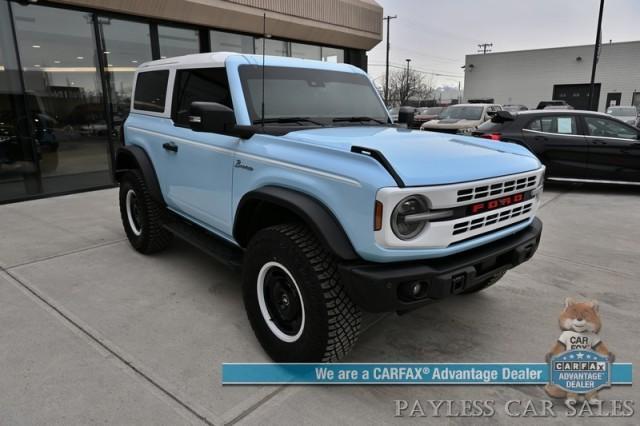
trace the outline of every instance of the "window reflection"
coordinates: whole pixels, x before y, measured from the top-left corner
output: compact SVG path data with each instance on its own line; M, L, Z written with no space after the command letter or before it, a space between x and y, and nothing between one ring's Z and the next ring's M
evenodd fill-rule
M297 58L317 60L321 60L321 48L322 47L308 44L296 43L291 43L291 56Z
M43 179L43 192L55 192L110 183L108 143L101 86L98 70L94 34L91 16L86 13L32 5L26 6L14 4L14 16L19 53L24 77L27 105L34 134L36 153ZM80 173L84 178L77 178Z
M38 191L37 165L33 162L33 155L25 107L23 99L18 66L10 20L8 5L5 1L0 1L0 201L23 196Z
M230 52L247 53L251 54L254 53L254 41L253 37L239 34L236 34L211 30L210 33L211 52Z
M267 39L265 41L265 55L282 56L290 56L290 44L291 43L279 40ZM255 38L255 54L262 54L263 44L263 38Z
M105 70L109 83L111 108L113 115L114 130L118 131L130 108L134 72L137 66L152 59L149 24L99 17L99 23L100 31L105 49Z
M322 60L327 62L342 63L344 62L344 49L339 49L327 47L322 47Z
M158 34L160 49L160 53L162 57L170 57L179 56L196 53L199 53L199 32L195 30L164 26L158 26Z

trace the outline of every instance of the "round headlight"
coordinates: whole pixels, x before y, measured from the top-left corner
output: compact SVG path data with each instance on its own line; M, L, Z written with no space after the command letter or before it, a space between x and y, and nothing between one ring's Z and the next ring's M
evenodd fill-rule
M410 217L407 221L407 216L428 212L428 203L424 197L416 195L411 195L400 201L394 209L391 216L391 226L394 233L397 237L403 240L408 240L418 235L424 228L428 220L414 220Z

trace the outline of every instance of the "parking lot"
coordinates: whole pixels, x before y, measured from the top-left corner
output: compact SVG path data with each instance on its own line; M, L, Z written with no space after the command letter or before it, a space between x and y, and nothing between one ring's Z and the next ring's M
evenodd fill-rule
M495 399L498 406L511 399L545 399L542 388L534 386L505 387L371 386L221 386L222 362L269 362L255 339L243 309L239 278L196 250L180 242L159 255L144 257L130 248L120 224L116 189L107 190L0 206L0 412L0 424L72 424L103 423L126 424L218 424L239 422L245 424L376 424L393 422L395 399ZM604 327L601 336L620 362L640 363L636 323L640 318L640 188L548 183L539 215L545 224L541 246L533 260L512 271L492 289L476 295L449 299L406 315L366 316L366 330L347 362L541 362L559 334L557 319L565 297L598 299ZM639 399L638 387L618 386L603 392L604 399ZM470 423L506 423L510 420L499 410L496 418L465 420ZM603 424L628 422L633 419L601 419ZM562 415L549 421L568 422ZM464 419L441 419L456 424ZM438 419L412 419L422 423ZM637 367L633 379L639 383ZM569 419L582 424L586 419Z

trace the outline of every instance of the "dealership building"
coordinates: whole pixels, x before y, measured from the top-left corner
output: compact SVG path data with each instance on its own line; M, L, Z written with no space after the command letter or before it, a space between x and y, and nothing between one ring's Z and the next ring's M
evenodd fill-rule
M566 101L577 109L588 109L589 84L591 77L594 49L593 45L467 55L465 63L465 99L492 99L499 104L522 104L530 108L535 108L539 101L557 99ZM604 43L600 50L595 81L594 108L602 112L610 105L637 106L640 110L640 41L633 42Z
M133 74L138 64L155 59L209 51L229 51L245 53L263 53L263 17L266 12L266 38L264 42L266 54L353 64L366 70L367 64L366 52L381 41L383 9L373 0L100 0L18 1L0 0L0 203L112 186L112 160L119 141L119 129L129 110Z

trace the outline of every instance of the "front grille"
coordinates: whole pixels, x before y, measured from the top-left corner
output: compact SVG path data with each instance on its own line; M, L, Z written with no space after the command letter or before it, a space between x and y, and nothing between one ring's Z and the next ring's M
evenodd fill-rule
M535 188L537 181L537 176L532 176L508 180L489 185L485 185L467 188L457 191L457 202L471 201L488 197L493 197L516 191L523 191Z
M519 216L525 215L531 211L533 204L533 200L513 207L509 209L498 212L481 217L456 223L453 227L452 235L459 235L468 232L473 231L515 218Z

